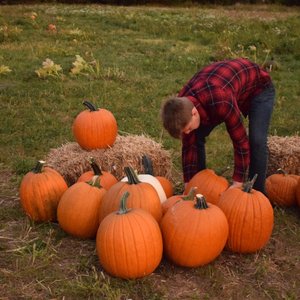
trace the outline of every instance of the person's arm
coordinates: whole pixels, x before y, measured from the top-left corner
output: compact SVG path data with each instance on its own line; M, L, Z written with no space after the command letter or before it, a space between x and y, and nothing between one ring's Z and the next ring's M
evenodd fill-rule
M242 182L234 181L233 182L229 187L228 189L235 188L237 188L242 187L243 183Z
M198 170L198 162L199 158L197 146L196 135L195 131L190 132L192 133L187 134L183 134L182 139L182 163L183 177L185 184L189 182L189 181Z
M217 113L223 117L226 127L232 141L234 150L234 170L232 178L234 185L240 184L245 181L249 165L250 159L250 149L248 137L245 128L243 124L241 113L234 99L228 99L228 97L232 97L231 95L227 95L221 94L223 99L217 107Z

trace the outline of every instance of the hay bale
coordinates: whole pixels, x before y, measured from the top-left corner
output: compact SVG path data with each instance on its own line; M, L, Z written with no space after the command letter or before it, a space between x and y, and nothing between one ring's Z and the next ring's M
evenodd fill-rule
M70 185L76 182L78 178L82 173L91 169L88 159L89 157L93 157L99 166L105 171L109 171L119 180L124 177L124 166L131 166L140 173L144 172L141 159L144 154L148 155L151 159L153 164L154 175L160 176L171 177L172 167L171 156L170 152L162 148L162 145L156 142L150 138L143 135L139 136L135 135L122 136L118 135L116 140L113 146L107 149L100 149L89 151L83 150L76 142L69 142L56 149L51 149L45 159L47 163L47 165L57 170L65 179L69 186Z
M271 136L268 138L269 158L267 173L267 177L273 174L277 171L276 170L280 168L284 170L289 174L293 174L300 175L300 136L288 136L284 137L276 136Z

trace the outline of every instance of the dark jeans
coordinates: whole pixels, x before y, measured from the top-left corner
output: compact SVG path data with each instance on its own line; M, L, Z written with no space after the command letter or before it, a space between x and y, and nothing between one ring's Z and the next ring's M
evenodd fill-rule
M268 131L272 113L275 100L275 90L273 84L272 84L258 95L251 100L251 105L249 113L249 133L250 151L250 155L249 178L251 179L255 174L259 174L254 185L254 189L258 190L265 194L265 185L266 175L268 160L268 152L267 141Z
M253 187L265 194L265 183L268 159L267 136L275 99L275 90L273 84L270 84L265 90L251 100L251 105L249 113L249 132L250 154L250 163L248 175L249 179L252 179L255 174L259 174ZM210 133L213 130L214 126L201 126L196 130L199 153L199 171L206 168L205 139Z

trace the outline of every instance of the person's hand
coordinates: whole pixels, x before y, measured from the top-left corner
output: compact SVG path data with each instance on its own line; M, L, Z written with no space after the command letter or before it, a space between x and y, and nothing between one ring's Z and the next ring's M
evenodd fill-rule
M228 189L235 188L237 188L242 187L243 183L242 182L234 181L233 181L232 185L230 185Z

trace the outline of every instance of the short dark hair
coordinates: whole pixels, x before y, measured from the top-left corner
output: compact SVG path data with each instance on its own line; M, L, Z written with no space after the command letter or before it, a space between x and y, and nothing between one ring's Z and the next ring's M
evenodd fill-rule
M161 117L163 124L164 128L168 131L171 136L175 138L180 138L182 131L190 121L192 117L192 110L194 106L192 102L188 98L184 97L173 97L166 100L163 104L161 110Z

